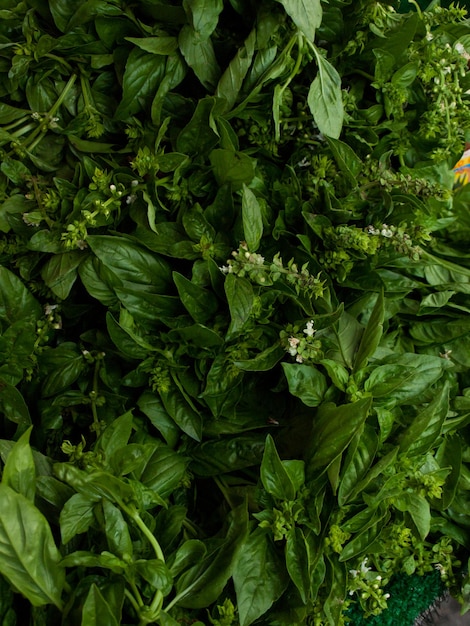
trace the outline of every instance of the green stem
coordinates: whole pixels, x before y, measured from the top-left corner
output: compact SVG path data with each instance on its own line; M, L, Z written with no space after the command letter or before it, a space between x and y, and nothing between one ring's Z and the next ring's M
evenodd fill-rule
M100 422L97 409L96 399L98 395L99 385L99 378L98 380L100 366L101 362L97 360L95 363L93 377L93 385L92 394L90 394L91 406L92 413L94 426L97 438L100 433Z
M46 121L40 124L29 136L22 146L25 149L31 152L40 142L46 133L48 129L47 121L50 121L54 116L57 111L62 104L76 80L77 76L73 74L68 81L57 100L48 112L44 116Z
M135 523L145 536L151 545L154 550L156 557L165 563L165 558L162 550L158 542L155 537L151 532L144 522L135 508L125 505L123 505L124 510Z
M133 607L137 614L139 615L140 609L143 605L143 602L139 592L134 583L129 582L129 583L133 590L136 595L135 597L128 589L124 590L125 595L131 603Z

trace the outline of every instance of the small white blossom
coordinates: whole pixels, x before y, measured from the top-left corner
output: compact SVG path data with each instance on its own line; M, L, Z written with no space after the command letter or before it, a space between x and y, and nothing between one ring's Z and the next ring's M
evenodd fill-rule
M135 194L129 194L126 199L126 204L130 205L134 203L137 198L137 195Z
M306 158L308 157L304 157L302 160L297 163L297 167L304 168L302 167L307 167L311 165L311 162Z
M225 274L232 273L232 268L229 264L228 266L224 265L225 266L220 266L219 269L221 272Z
M40 112L33 112L31 115L32 119L36 120L40 120L41 118L40 114L38 113Z
M455 50L460 54L462 55L466 52L465 48L461 42L457 42L455 46Z
M389 238L393 237L393 232L391 228L386 224L382 224L382 228L380 232L380 234L384 237Z
M314 321L312 320L308 321L305 328L303 331L308 337L312 337L316 331L315 330L313 326L314 326Z
M116 186L113 184L112 183L109 187L110 191L114 193L116 190Z
M366 566L367 561L368 563L368 559L366 556L361 563L360 568L361 570L361 574L365 575L366 574L371 570L371 568Z
M51 314L54 310L58 308L58 305L56 304L46 304L44 308L45 315L47 316Z
M426 40L428 41L432 41L434 38L433 34L430 32L429 31L426 35Z
M131 182L131 186L134 187L138 186L139 182L138 180L132 180Z
M299 363L303 363L303 357L299 354L297 354L296 357L296 362Z
M380 233L379 229L378 229L371 225L370 225L365 228L365 229L368 234L375 235L379 235Z

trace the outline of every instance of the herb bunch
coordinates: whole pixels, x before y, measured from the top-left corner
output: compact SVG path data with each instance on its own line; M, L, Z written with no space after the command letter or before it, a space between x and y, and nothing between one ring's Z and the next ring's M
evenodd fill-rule
M357 609L367 618L386 611L391 577L435 572L468 609L469 491L470 324L467 187L455 188L452 169L468 138L469 28L463 9L438 6L405 14L379 1L191 0L153 2L3 0L0 7L0 415L2 422L0 504L0 614L5 624L148 624L342 626Z

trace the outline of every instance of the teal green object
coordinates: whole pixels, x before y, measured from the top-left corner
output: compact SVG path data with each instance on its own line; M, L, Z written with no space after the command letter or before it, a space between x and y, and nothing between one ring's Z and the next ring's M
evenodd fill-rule
M420 616L426 615L427 611L438 603L439 599L445 596L446 591L438 571L423 576L415 575L409 575L393 576L386 590L390 597L387 602L388 608L379 615L364 618L360 605L356 603L350 607L348 614L350 621L348 626L413 626Z

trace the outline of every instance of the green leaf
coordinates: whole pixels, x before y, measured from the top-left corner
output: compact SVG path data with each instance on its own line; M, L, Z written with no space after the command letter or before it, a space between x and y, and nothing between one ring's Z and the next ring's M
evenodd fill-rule
M353 403L344 405L336 406L332 403L325 404L318 409L313 426L307 464L307 469L310 476L319 469L327 466L337 458L346 448L354 436L361 428L368 416L372 403L372 398L364 398Z
M218 83L215 94L216 96L225 100L224 111L230 111L235 104L252 61L255 48L256 38L256 29L253 29L245 41L243 45L239 47L236 54L222 75Z
M338 166L349 182L355 188L357 184L357 178L363 168L363 164L361 160L347 143L343 142L338 139L334 139L331 137L327 137L327 142L330 148Z
M46 284L57 297L63 300L68 297L74 284L78 274L78 268L84 259L84 254L80 251L71 251L64 253L53 255L44 266L41 272L41 276Z
M132 286L139 285L147 285L152 287L154 292L159 293L166 291L171 278L170 268L165 260L123 237L104 235L94 235L87 238L87 242L94 253L105 266L117 275L119 281L129 281Z
M246 278L240 277L233 274L227 274L224 283L224 288L227 299L231 320L230 326L227 332L227 339L236 337L241 333L245 325L250 318L254 301L254 294L252 285Z
M327 557L327 563L325 580L326 588L329 593L324 605L324 611L330 625L338 624L342 618L344 601L346 597L347 581L346 567L337 560L337 555L333 554Z
M39 361L47 375L44 380L41 390L43 397L50 397L64 390L76 381L84 371L87 366L82 354L74 343L70 342L65 342L54 348L45 349L40 356Z
M218 308L218 303L217 299L213 293L189 280L181 274L175 271L173 274L173 279L183 304L196 323L204 324L214 315Z
M35 606L53 604L62 610L61 594L65 581L64 569L60 564L61 556L55 545L48 522L39 510L26 498L3 483L0 486L0 573Z
M364 389L376 397L383 396L388 408L407 402L426 392L432 384L438 381L443 374L445 369L452 367L452 363L440 357L423 354L407 353L403 354L396 354L386 358L384 365L377 365L364 385Z
M115 452L125 447L128 443L133 427L133 418L132 411L127 411L127 412L115 419L112 423L107 426L97 441L97 449L103 452L104 454L105 461L109 462Z
M345 391L349 380L349 374L343 365L334 360L330 359L323 359L319 362L326 369L328 374L332 381L335 386L342 391Z
M276 0L284 6L286 12L303 34L313 43L316 31L320 26L322 22L322 8L320 0Z
M233 362L236 367L243 371L267 371L271 369L282 359L285 354L285 350L278 341L276 343L262 351L252 359L242 360L237 360Z
M22 395L15 386L9 384L0 378L0 412L4 414L7 419L23 427L28 426L32 423L28 407Z
M193 408L185 397L179 390L174 389L167 392L161 392L160 395L164 406L167 412L182 431L197 441L200 441L202 436L202 416Z
M389 521L391 516L389 511L386 509L383 511L379 508L375 514L363 525L359 532L354 535L353 539L344 546L339 557L339 561L343 562L367 553L369 549L379 538L381 533Z
M416 493L405 492L397 497L393 502L394 506L401 511L405 511L409 513L415 525L422 542L426 538L430 531L431 518L430 507L430 503L422 496Z
M201 561L207 553L206 545L201 540L195 539L190 539L185 541L177 550L170 569L173 576L175 577L185 570Z
M283 558L276 549L271 539L263 529L257 528L247 539L236 563L233 575L238 607L240 626L248 626L268 611L275 601L279 599L287 586L289 578Z
M139 480L147 487L153 490L163 498L169 497L174 490L183 482L189 462L189 458L178 453L163 444L157 446L153 446L153 452L146 460L141 470L138 475Z
M204 87L211 91L215 88L219 79L221 73L214 50L211 39L203 39L190 25L186 25L180 30L178 41L180 50L186 62Z
M242 190L242 213L244 237L250 252L256 252L259 246L263 233L263 222L261 208L259 203L254 193L244 184Z
M133 553L133 544L130 535L128 526L120 510L107 499L103 499L102 503L104 518L104 528L109 551L120 557L131 557Z
M34 501L36 486L36 470L32 452L29 442L32 427L27 429L13 446L7 457L3 471L1 482L24 496L33 503Z
M176 423L171 418L165 408L162 401L158 395L150 390L146 390L140 397L137 402L139 408L148 418L153 426L161 433L168 445L173 448L176 444L180 436L180 430Z
M231 150L221 149L215 149L209 154L209 158L214 171L215 177L219 185L230 184L235 188L241 187L245 184L249 184L253 179L255 172L255 167L256 161L243 152L235 152Z
M30 319L37 321L42 315L42 310L40 305L17 276L4 267L0 265L0 319L10 324L22 319Z
M231 472L249 467L257 466L265 448L265 439L263 434L253 434L227 437L214 441L205 441L191 452L192 461L190 468L193 472L201 476L216 476L222 473Z
M377 300L361 339L357 352L354 357L353 370L356 372L363 368L367 363L368 359L373 356L379 344L383 331L383 324L385 311L383 291L378 296Z
M216 28L219 20L219 16L223 9L223 0L183 0L183 6L189 18L194 29L203 40L209 38Z
M325 135L333 138L338 139L341 133L343 122L344 112L341 89L341 78L334 66L325 59L315 47L313 47L318 67L318 72L316 77L310 85L307 102L316 124L320 132Z
M139 560L134 562L134 566L136 571L139 575L156 589L160 589L165 597L173 589L173 578L171 572L162 560L158 559L150 559L148 560Z
M379 444L378 437L373 427L365 424L364 429L356 434L349 447L344 462L342 475L340 481L338 493L338 501L340 506L344 506L349 500L357 485L365 476L373 463Z
M449 411L449 384L445 383L429 404L422 410L418 414L400 438L400 451L407 453L407 456L420 455L424 454L430 450L435 444L441 434L442 428Z
M95 583L93 583L90 588L83 606L82 615L81 626L118 626L121 622L120 615L116 615Z
M8 157L1 161L0 170L12 183L20 185L24 185L28 177L31 177L31 173L27 167L20 161L14 160Z
M327 389L326 377L314 366L302 364L282 362L282 366L288 383L290 393L295 396L301 399L304 404L310 407L315 407L320 405Z
M165 55L171 55L178 49L178 42L176 37L166 36L153 36L151 37L125 37L126 41L130 42L137 46L141 49L152 54Z
M248 520L246 505L242 504L231 512L228 517L230 524L226 535L222 543L208 552L202 561L179 578L177 586L178 605L187 608L205 608L218 599L238 563L238 556L241 550L245 551Z
M76 493L66 502L60 514L60 526L62 543L66 544L74 537L78 534L86 532L95 519L94 514L94 509L97 499L94 495L85 495L81 493Z
M124 120L137 113L148 108L153 98L164 75L166 63L166 56L160 55L150 54L138 48L134 48L131 52L127 61L123 79L123 96L115 112L115 118L118 120Z
M295 487L280 459L272 436L268 435L266 439L265 448L261 464L260 475L263 486L267 492L277 499L286 500L293 500L295 497Z
M308 546L302 529L298 526L293 526L288 533L285 548L285 554L287 570L291 579L294 583L298 590L302 601L306 605L310 589L310 563Z

